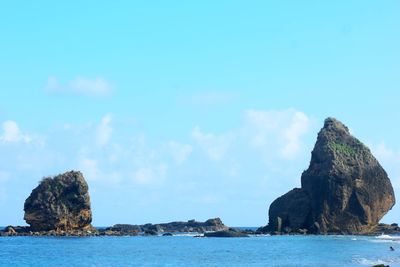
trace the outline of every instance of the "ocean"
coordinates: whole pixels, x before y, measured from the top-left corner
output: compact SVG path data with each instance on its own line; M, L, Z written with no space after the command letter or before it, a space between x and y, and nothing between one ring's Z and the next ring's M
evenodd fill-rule
M392 266L400 266L400 238L387 236L378 237L350 236L259 236L247 238L195 238L189 235L180 235L182 236L125 237L0 237L0 266L128 266L342 266L371 266L375 264L388 264ZM395 247L396 251L390 251L390 246Z

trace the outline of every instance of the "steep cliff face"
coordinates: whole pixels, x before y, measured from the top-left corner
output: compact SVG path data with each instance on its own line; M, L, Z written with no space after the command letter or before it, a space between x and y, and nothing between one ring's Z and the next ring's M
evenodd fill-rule
M53 178L44 178L40 183L32 192L30 196L26 199L24 207L25 213L24 219L31 227L32 231L38 231L61 230L65 231L72 230L82 230L91 228L92 215L90 205L90 199L88 191L88 186L81 172L72 171L57 176Z
M316 144L312 152L312 156L309 168L303 172L301 179L302 189L296 189L295 193L289 193L276 200L270 207L270 221L269 228L273 231L282 231L277 227L279 220L282 227L286 225L294 230L303 228L316 233L338 232L353 233L366 233L372 230L383 216L392 208L395 203L394 192L390 181L385 171L366 146L357 139L351 135L347 127L336 119L328 118L318 135ZM276 208L278 203L280 208Z

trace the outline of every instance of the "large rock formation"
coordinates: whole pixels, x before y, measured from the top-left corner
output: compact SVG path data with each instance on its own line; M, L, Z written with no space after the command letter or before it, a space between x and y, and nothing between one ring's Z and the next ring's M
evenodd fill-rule
M55 230L59 231L82 230L91 228L92 215L90 205L90 199L88 191L88 186L81 172L72 171L57 176L53 178L44 178L40 183L32 192L30 196L26 199L24 207L25 213L24 219L29 224L32 231L44 231Z
M371 153L369 149L357 139L351 135L347 127L336 119L328 118L318 135L317 141L313 150L309 168L303 172L301 179L301 189L294 189L276 200L270 205L268 231L284 232L297 231L304 229L312 233L367 233L373 231L382 217L392 208L395 203L394 192L390 181L385 171Z

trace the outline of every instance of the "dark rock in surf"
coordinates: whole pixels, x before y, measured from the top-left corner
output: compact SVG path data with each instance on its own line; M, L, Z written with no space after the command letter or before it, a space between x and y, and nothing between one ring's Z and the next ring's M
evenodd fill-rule
M228 230L220 231L204 233L204 236L207 237L211 237L226 238L230 238L245 237L249 237L248 235L239 231L235 231L231 229Z

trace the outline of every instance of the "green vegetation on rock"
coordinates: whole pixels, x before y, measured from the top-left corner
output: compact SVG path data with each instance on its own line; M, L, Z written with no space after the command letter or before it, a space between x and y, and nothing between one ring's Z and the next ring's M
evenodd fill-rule
M332 150L338 153L339 153L343 154L347 156L354 157L357 155L357 151L352 147L346 144L337 142L329 142L328 145Z

